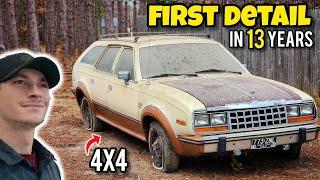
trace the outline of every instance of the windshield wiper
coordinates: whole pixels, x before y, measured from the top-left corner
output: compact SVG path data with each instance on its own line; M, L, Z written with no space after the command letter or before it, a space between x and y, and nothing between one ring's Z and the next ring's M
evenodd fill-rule
M195 73L199 73L214 72L226 72L230 73L243 74L241 72L231 71L216 69L207 69L209 70L204 70L195 72Z
M152 78L163 77L176 76L184 76L182 75L189 76L199 76L196 74L173 74L163 73L165 74L155 75L148 78Z

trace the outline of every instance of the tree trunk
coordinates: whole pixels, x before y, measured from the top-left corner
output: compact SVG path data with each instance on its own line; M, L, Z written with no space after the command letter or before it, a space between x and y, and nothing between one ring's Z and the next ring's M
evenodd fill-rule
M132 23L131 28L132 26L132 32L137 32L136 21L138 12L137 14L137 2L135 1L133 1L133 10L132 21L131 25Z
M124 5L124 24L125 32L128 32L128 27L130 27L130 25L128 23L128 2L125 2Z
M125 22L124 22L125 20L124 15L125 17L124 3L125 2L121 1L119 2L118 3L118 9L119 25L119 32L122 33L126 32L125 27Z
M27 9L28 17L27 21L28 39L28 46L31 50L38 51L40 50L40 46L38 30L36 13L35 2L34 0L27 0Z
M39 22L38 27L39 27L38 31L41 45L42 43L43 45L46 41L46 31L45 26L46 28L45 23L45 12L46 14L45 4L44 0L40 0L38 3L37 9L38 15L38 24Z
M100 24L102 16L101 15L101 9L102 3L101 5L101 0L94 0L94 4L93 5L94 9L93 14L94 19L93 22L93 30L94 28L93 40L90 44L94 41L98 40L100 38L101 30L101 22Z
M60 7L61 13L60 11L61 18L60 25L61 35L61 39L62 51L63 57L66 57L68 54L68 48L69 46L67 34L67 1L65 0L60 0ZM70 23L71 25L71 22Z
M139 7L139 11L138 15L142 16L140 15L146 15L147 9L147 0L141 0L139 1L138 2Z
M84 23L85 31L83 33L83 38L84 36L86 40L85 42L83 47L82 45L82 49L84 49L88 47L93 41L93 35L94 31L93 22L94 19L92 11L92 4L91 0L86 0L86 2L84 8L84 12L83 12L86 18L84 19L86 19Z
M5 29L6 36L8 37L6 47L7 49L11 49L18 48L19 44L19 42L17 28L15 12L15 7L14 0L6 0L6 9L8 13L7 16L4 16L4 23L6 24Z
M113 15L112 24L114 29L114 33L116 34L119 33L119 16L118 11L119 7L118 6L119 2L117 1L113 1L113 6L114 4L113 9Z
M105 10L105 32L106 34L110 34L113 33L112 20L112 2L109 0L104 0Z
M26 32L27 34L26 18L25 18L26 16L24 15L26 2L22 1L14 0L14 10L15 12L16 28L19 41L19 46L27 46L26 43L26 36L27 38ZM21 13L22 11L23 13Z
M84 20L83 13L83 1L79 1L75 0L74 12L75 14L75 22L76 22L74 27L75 29L74 35L74 39L76 44L75 45L77 46L75 46L77 53L81 51L80 47L82 46L82 42L85 40L82 40L86 37L81 37L81 35L83 31L83 25L84 27L83 18Z
M46 11L45 18L46 40L45 45L46 43L46 49L50 54L54 55L56 50L56 41L55 36L56 38L55 29L55 6L55 2L52 0L50 1L46 1Z
M45 14L46 21L45 26L46 24L46 32L47 36L46 41L46 46L47 52L51 53L53 56L55 53L56 46L55 35L55 2L52 0L46 2L46 16Z
M74 0L68 0L67 3L68 10L67 11L67 36L68 48L66 52L66 53L70 54L74 52L75 50L75 13L74 15L75 11L74 10L75 4Z

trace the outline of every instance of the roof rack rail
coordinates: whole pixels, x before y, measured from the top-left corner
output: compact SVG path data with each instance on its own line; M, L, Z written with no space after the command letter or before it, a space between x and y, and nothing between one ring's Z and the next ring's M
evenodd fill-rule
M110 34L106 34L100 35L100 39L114 38L116 39L120 37L131 37L140 36L144 35L142 36L155 35L166 34L166 32L132 32L128 33L120 33Z
M100 40L107 39L116 39L116 40L120 37L134 37L133 42L135 42L136 43L140 37L138 36L147 36L156 35L173 36L194 36L198 37L213 38L213 36L212 34L198 33L186 33L176 34L172 34L165 32L131 32L129 33L121 33L109 34L105 34L100 36Z
M176 34L171 34L169 33L164 35L169 36L192 36L201 37L212 38L212 34L207 34L209 33L205 34L207 33L190 33Z

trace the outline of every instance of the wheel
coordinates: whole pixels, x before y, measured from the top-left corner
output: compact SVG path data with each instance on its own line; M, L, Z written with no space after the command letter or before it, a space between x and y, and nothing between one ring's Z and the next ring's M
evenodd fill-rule
M83 97L81 101L81 105L80 106L82 119L84 124L84 128L87 130L91 131L96 132L102 131L104 129L104 125L103 121L102 121L95 117L95 115L90 106L86 97Z
M301 150L301 145L303 144L299 143L295 143L297 144L292 144L290 145L290 149L284 152L285 153L285 157L288 159L294 160L298 160L300 158Z
M180 157L179 159L179 157L174 150L165 131L160 124L156 122L152 122L150 125L148 140L149 145L149 149L151 157L152 164L155 168L164 172L173 172L177 171L179 164Z

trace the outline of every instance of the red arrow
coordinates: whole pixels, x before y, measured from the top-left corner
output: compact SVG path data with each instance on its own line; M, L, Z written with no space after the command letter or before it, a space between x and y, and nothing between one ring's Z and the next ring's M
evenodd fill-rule
M86 142L85 150L86 152L87 157L89 154L89 148L90 148L92 144L96 143L98 146L100 143L101 137L102 136L98 135L93 134L91 139Z

